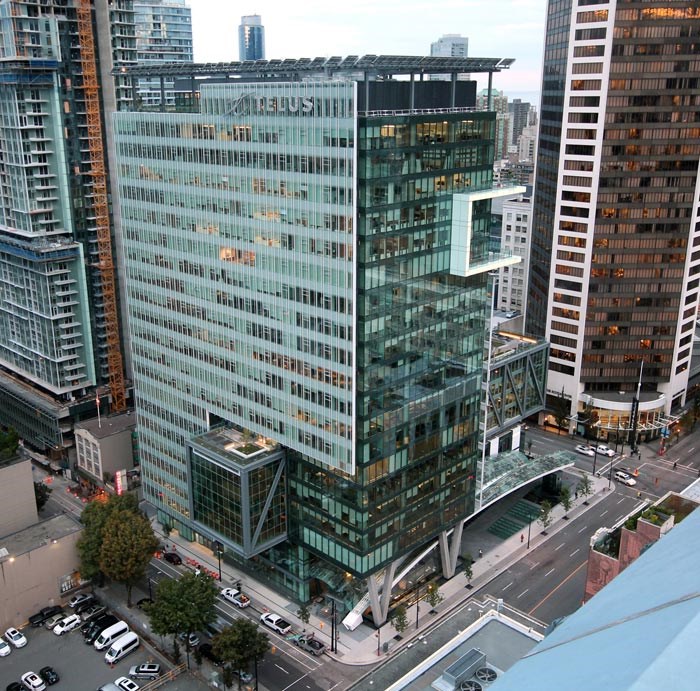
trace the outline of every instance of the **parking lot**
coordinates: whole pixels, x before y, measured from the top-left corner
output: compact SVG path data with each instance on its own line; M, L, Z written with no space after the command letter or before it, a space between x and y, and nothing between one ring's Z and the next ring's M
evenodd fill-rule
M27 626L21 630L28 642L24 648L12 649L11 655L0 658L0 677L2 681L1 690L12 681L19 681L22 675L30 670L38 673L41 668L47 665L53 667L61 679L53 688L75 691L96 691L100 686L121 676L127 676L131 666L150 661L159 662L164 671L168 669L166 662L152 651L142 639L138 649L110 668L105 662L105 650L98 651L91 645L85 643L79 629L74 630L61 636L56 635L43 627L31 628ZM70 610L66 607L66 615L71 614ZM141 685L146 682L137 682Z

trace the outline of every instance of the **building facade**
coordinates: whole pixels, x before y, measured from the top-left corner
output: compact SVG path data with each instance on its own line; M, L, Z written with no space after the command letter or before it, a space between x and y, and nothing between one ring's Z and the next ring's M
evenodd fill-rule
M191 63L193 59L191 8L186 4L186 0L135 0L134 5L134 13L137 60L139 64L154 62L164 63L179 62ZM144 108L158 104L163 101L169 105L174 104L173 80L165 80L163 84L158 80L141 79L137 84L136 97Z
M498 303L498 308L507 312L513 312L524 313L528 294L527 285L531 238L532 208L532 197L521 196L504 199L502 215L502 233L501 240L504 251L521 258L521 263L508 267L500 268Z
M552 345L548 388L550 395L563 395L570 403L572 427L585 411L586 423L597 426L603 439L617 429L634 446L640 433L650 437L664 432L671 409L684 404L700 284L700 254L692 249L700 242L698 164L700 149L697 38L700 26L695 2L615 2L574 6L568 1L549 2L544 68L543 95L534 206L533 250L526 330L547 336Z
M466 58L468 55L468 38L464 37L459 34L447 34L442 36L436 41L431 44L430 51L430 55L434 57L462 57ZM447 74L443 75L430 75L430 79L443 80L450 80L451 76ZM467 80L471 78L469 74L459 74L456 79Z
M474 112L475 84L408 81L355 81L356 70L415 73L415 58L399 58L387 65L372 57L285 62L290 78L239 84L202 84L198 113L119 112L115 118L130 319L145 497L158 507L162 519L192 539L222 542L233 558L255 554L258 563L270 562L280 583L303 599L322 588L341 589L347 575L376 584L371 575L392 567L418 547L473 513L478 462L488 272L516 259L493 254L489 249L490 199L513 191L492 188L494 112ZM229 489L209 496L238 497L238 506L264 507L255 524L239 513L228 526L211 522L217 511L196 499L218 481ZM467 71L469 60L424 58L423 66L436 71ZM246 523L253 534L244 545L233 524ZM253 482L263 492L256 501L240 498ZM298 70L333 77L297 81ZM265 470L265 483L246 476L251 469ZM284 502L278 511L276 488L286 482ZM240 66L243 76L257 77L257 65Z
M72 445L72 422L95 414L96 386L117 410L126 405L115 275L102 110L102 97L128 102L132 87L116 86L114 79L100 80L103 59L114 65L125 65L135 56L128 47L133 21L130 1L88 3L82 0L34 2L0 1L0 23L3 39L0 55L0 104L3 114L0 130L2 205L0 212L0 425L15 427L27 445L66 461ZM112 47L110 39L118 34L121 40Z
M258 60L265 60L265 32L259 15L241 16L241 23L238 28L239 48L239 61Z

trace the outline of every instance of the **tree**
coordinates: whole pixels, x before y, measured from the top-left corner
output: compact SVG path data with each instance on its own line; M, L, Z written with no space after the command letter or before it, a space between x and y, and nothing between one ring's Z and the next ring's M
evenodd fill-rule
M103 536L99 559L99 568L108 577L125 585L127 594L127 606L132 607L131 596L133 585L144 576L147 567L159 543L146 516L126 509L121 509L111 513L104 525Z
M540 513L538 521L543 527L543 534L547 535L547 528L551 525L553 521L552 515L552 504L546 500L541 503L540 508Z
M154 601L147 610L152 630L159 635L173 635L173 649L177 646L177 634L185 634L185 648L189 656L190 647L188 635L204 628L206 625L216 620L216 604L218 597L218 588L213 578L206 574L195 575L189 571L177 580L165 579L158 584Z
M462 556L463 564L464 574L467 580L467 588L471 590L471 580L473 577L473 566L474 560L470 553L467 553Z
M565 397L563 388L561 394L555 397L554 396L552 411L558 427L558 434L560 434L562 428L568 428L568 423L570 416L570 405L569 400Z
M11 458L16 455L19 444L19 436L14 428L10 427L6 432L0 431L0 460Z
M393 612L391 618L391 622L395 630L400 634L405 631L408 626L408 622L406 608L404 605L399 605Z
M445 599L440 592L437 584L432 583L428 585L425 598L428 603L432 609L434 609Z
M226 665L225 669L246 671L249 667L252 660L255 665L255 671L257 676L257 664L270 649L269 637L259 630L257 624L247 619L241 618L235 620L212 640L213 651ZM241 684L240 674L238 675L240 690Z
M38 511L41 511L47 502L52 491L45 483L41 482L34 482L34 489L35 499Z
M571 493L569 487L563 486L560 491L559 499L561 504L564 509L564 519L568 519L568 513L572 507L572 503Z
M84 578L94 580L102 577L100 566L101 551L104 540L105 524L113 512L126 510L136 514L140 513L137 498L129 493L117 496L113 496L106 502L90 502L83 511L80 519L85 527L81 536L78 541L77 546L80 559L80 568L81 574Z
M584 474L581 479L578 485L577 490L584 498L584 505L588 505L587 497L592 493L592 487L590 479L588 475Z
M301 604L296 613L300 620L306 625L308 625L310 618L310 610L306 604Z

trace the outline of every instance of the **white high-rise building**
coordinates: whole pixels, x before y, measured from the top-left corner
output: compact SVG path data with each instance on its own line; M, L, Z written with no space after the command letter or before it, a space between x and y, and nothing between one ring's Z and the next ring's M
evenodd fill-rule
M459 34L445 34L436 41L431 44L431 57L468 57L468 38L464 37ZM431 75L429 79L440 80L448 80L452 77L447 74L440 74L438 75ZM467 74L460 74L456 76L458 80L470 80L471 75Z

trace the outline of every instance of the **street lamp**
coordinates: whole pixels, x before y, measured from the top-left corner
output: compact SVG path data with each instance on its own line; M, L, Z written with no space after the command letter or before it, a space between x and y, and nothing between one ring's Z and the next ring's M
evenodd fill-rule
M420 591L420 582L417 586L416 595L416 629L418 629L419 623L419 613Z
M221 563L221 558L223 551L223 544L218 541L214 541L214 546L218 559L218 579L221 583L222 578Z
M536 514L532 514L529 509L528 514L528 528L527 547L528 551L530 547L531 530L531 527L532 521Z

